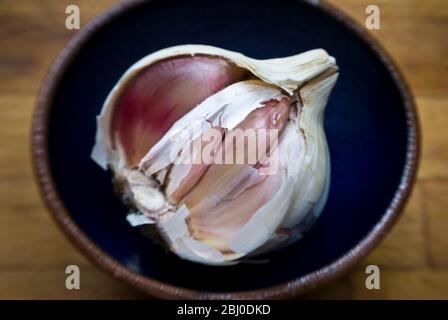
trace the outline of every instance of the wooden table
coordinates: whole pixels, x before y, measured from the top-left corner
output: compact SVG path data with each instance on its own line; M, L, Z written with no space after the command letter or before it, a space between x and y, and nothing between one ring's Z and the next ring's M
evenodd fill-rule
M0 193L0 298L38 299L115 298L144 298L139 292L111 278L92 265L72 247L52 221L40 199L33 178L30 155L30 124L38 88L52 60L75 31L65 29L65 6L74 3L81 8L81 27L92 17L117 2L110 0L82 0L72 1L50 0L0 0L0 7ZM310 294L306 298L400 299L413 298L448 298L448 84L448 61L445 56L448 51L448 2L444 0L331 0L332 3L361 23L366 19L365 7L373 2L381 8L381 30L370 31L392 55L404 73L416 98L423 134L423 150L417 184L403 215L386 240L349 274L341 279ZM65 267L70 264L80 265L82 275L81 290L65 290ZM365 267L370 264L380 265L381 271L381 290L365 290Z

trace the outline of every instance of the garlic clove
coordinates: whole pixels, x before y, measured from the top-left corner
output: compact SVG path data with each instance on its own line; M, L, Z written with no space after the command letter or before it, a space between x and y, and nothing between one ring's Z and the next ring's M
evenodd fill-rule
M327 199L330 180L330 167L329 154L323 129L323 113L330 93L337 80L338 74L331 70L317 77L300 89L301 102L300 113L294 124L289 122L279 143L279 167L287 171L287 181L282 183L282 189L268 204L253 215L251 220L230 240L229 247L235 252L247 254L256 250L259 254L271 247L280 234L276 233L283 228L289 228L293 229L300 225L300 229L307 229L306 222L307 217L313 216L312 221L319 216ZM289 241L300 238L302 234L296 233ZM301 226L298 221L304 221Z
M250 167L245 170L256 171L248 174L250 182L238 189L238 194L233 195L229 195L213 206L208 208L201 203L190 208L189 227L193 237L203 242L220 251L227 252L233 252L228 243L241 229L261 207L270 201L272 197L278 190L280 186L280 178L278 175L266 176L260 176L257 171ZM212 197L217 194L210 194L207 196ZM246 176L246 173L242 173L241 176ZM185 202L189 206L189 202Z
M277 187L274 179L268 179L260 173L256 166L261 160L265 158L270 149L270 145L261 148L257 148L260 142L256 140L258 132L262 130L277 130L281 132L287 122L289 115L289 101L284 98L280 101L272 100L267 102L261 107L253 111L239 124L225 136L224 141L216 154L220 159L210 166L199 182L184 201L190 212L190 229L195 237L205 242L208 236L218 238L224 241L228 240L240 228L248 221L253 213L270 199ZM237 136L234 132L241 132L250 128L250 134L243 136L244 142L235 142ZM237 153L237 147L244 145L244 152L238 160ZM221 243L219 247L222 251L225 244ZM248 146L250 139L254 148ZM229 157L231 162L237 164L221 164L229 162ZM216 239L213 243L219 243ZM253 154L249 154L251 150Z
M148 151L165 133L175 121L209 96L232 83L244 78L248 72L221 58L201 56L194 57L179 57L159 62L144 69L129 82L117 101L112 117L111 129L113 133L113 147L119 144L123 151L126 161L130 167L138 165L139 161Z
M168 177L166 188L166 193L172 202L178 203L182 199L189 193L207 170L210 165L213 161L214 155L221 144L224 133L224 129L219 127L212 127L197 138L192 141L187 143L189 147L182 149L179 159L180 164L174 164L170 167ZM207 157L203 159L203 155L207 155ZM211 152L206 152L207 148Z
M297 124L299 128L304 134L304 142L306 146L306 153L300 156L301 161L295 162L295 183L299 186L296 188L307 192L299 192L291 206L290 213L283 223L284 226L290 228L294 226L296 222L304 217L305 212L309 212L316 217L320 214L327 199L330 181L330 157L323 127L324 111L331 92L338 78L338 74L333 70L329 70L312 80L301 89L300 93L302 105L300 117ZM297 139L297 135L291 135L291 139ZM285 152L279 151L278 155L285 154ZM312 185L308 181L315 181Z

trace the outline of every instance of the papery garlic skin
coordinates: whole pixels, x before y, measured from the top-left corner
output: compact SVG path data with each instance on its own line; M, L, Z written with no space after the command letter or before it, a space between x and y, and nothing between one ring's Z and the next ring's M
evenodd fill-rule
M110 167L122 189L122 196L140 212L128 215L128 221L133 225L154 224L171 250L182 258L203 264L224 265L238 262L243 258L270 251L298 240L317 218L325 205L329 188L330 166L328 149L323 126L325 105L338 76L335 60L320 48L287 58L256 60L232 51L201 45L185 45L160 50L138 61L120 79L107 98L97 121L96 143L91 156L102 168ZM275 173L264 175L258 166L244 165L178 165L174 163L172 154L181 154L185 147L200 142L200 138L217 127L224 140L214 146L219 149L229 133L236 128L257 125L263 126L274 125L280 129L279 143L274 148L277 166ZM169 126L162 135L144 126L140 131L127 133L126 120L116 109L133 88L132 83L141 74L151 78L151 72L167 74L167 83L184 78L198 88L187 101L175 93L170 96L169 88L157 88L169 105L173 101L183 115ZM195 58L205 69L216 71L215 75L207 75L211 80L202 89L200 72L188 64L188 57ZM278 122L258 122L273 114ZM179 81L179 92L193 90ZM170 70L170 65L182 65L182 69ZM170 73L181 73L178 78L169 79ZM144 139L148 136L157 136L152 143ZM264 161L274 161L272 152ZM145 104L137 110L145 114ZM117 127L116 123L123 123L121 131ZM145 123L140 118L133 122ZM140 138L138 132L145 132Z

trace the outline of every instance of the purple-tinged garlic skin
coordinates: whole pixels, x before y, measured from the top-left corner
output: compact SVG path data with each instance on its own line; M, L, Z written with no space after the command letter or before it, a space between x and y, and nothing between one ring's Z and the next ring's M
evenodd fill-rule
M203 56L190 56L164 60L149 66L131 80L124 92L117 102L112 119L111 136L122 146L128 166L136 166L149 149L166 133L173 123L209 96L229 85L242 79L248 75L246 71L220 58Z
M320 49L285 58L262 60L251 59L239 53L203 45L184 45L160 50L140 60L127 71L110 93L97 120L98 128L92 158L102 167L111 169L123 192L122 196L136 209L127 216L131 225L153 224L170 249L181 258L208 265L225 265L284 246L298 240L317 218L325 206L329 185L329 155L323 125L324 109L330 93L337 79L337 67L334 59Z

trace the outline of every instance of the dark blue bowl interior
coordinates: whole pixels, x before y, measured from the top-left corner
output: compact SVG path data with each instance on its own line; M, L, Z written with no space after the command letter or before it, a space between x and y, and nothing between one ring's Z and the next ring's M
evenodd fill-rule
M402 98L386 67L364 41L352 31L329 14L305 3L289 0L263 1L256 0L230 1L181 1L155 1L143 4L118 17L96 32L78 52L59 83L51 107L49 130L49 155L52 172L57 189L72 218L96 244L119 262L144 275L173 285L207 291L232 291L256 289L281 283L308 274L334 261L346 253L368 234L383 216L397 190L404 167L407 142L407 127ZM254 58L271 58L291 55L315 48L323 48L336 58L340 69L340 77L327 105L325 125L331 156L331 187L328 202L322 216L303 240L283 250L268 255L269 262L262 264L244 264L228 267L209 267L183 261L154 244L125 221L126 209L113 192L110 173L104 171L90 159L96 128L95 119L108 93L123 73L137 60L154 51L170 46L189 43L212 45L241 52Z

